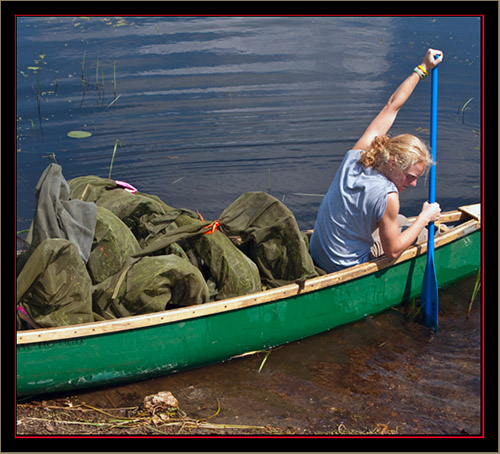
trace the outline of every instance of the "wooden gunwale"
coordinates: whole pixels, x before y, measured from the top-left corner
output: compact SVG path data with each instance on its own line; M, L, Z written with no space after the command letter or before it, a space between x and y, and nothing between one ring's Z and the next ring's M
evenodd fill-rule
M77 325L21 331L17 333L17 345L99 335L171 323L259 305L318 290L333 286L349 280L355 279L408 260L427 252L427 243L419 243L409 248L397 259L389 259L385 257L344 270L305 281L303 285L293 284L239 297L182 308L168 310L161 312ZM445 223L469 220L443 234L435 239L435 247L438 248L479 229L481 224L479 219L471 219L471 215L458 210L441 214L440 222Z

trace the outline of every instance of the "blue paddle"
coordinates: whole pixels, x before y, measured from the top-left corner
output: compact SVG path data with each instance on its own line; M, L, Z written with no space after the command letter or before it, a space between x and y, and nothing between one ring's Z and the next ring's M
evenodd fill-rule
M432 328L436 333L438 329L438 288L434 260L434 221L428 224L428 241L427 262L422 287L421 302L425 309L424 316L424 321L425 325ZM432 70L431 113L430 138L431 142L431 152L433 162L430 169L429 204L435 203L435 190L436 170L435 166L436 160L437 101L438 87L438 68L436 65Z

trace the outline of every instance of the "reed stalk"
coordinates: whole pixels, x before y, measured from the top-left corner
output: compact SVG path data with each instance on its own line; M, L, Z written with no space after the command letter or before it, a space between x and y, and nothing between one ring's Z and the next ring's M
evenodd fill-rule
M40 128L42 137L43 137L42 117L41 116L41 95L40 82L40 78L41 66L40 66L37 71L37 86L36 91L37 107L39 123Z
M81 72L80 78L82 86L82 90L85 91L85 63L86 51L84 50L82 61Z
M467 314L466 319L469 319L472 308L472 305L474 301L481 286L481 270L479 270L476 279L471 299L469 305Z
M114 94L114 99L116 99L117 95L116 96L117 91L116 76L116 60L114 60L113 65L113 76Z
M99 87L99 58L97 55L96 62L96 89L100 88Z
M464 117L466 108L470 102L475 98L472 97L466 101L461 108L461 109L459 108L462 115L462 124L464 124Z
M269 356L271 352L271 350L269 350L266 354L258 370L258 373L260 373Z
M110 107L119 99L121 95L117 95L119 96L115 97L115 99L113 99L113 101L109 104L108 105L105 110L105 111Z
M96 97L96 103L98 103L98 102L101 97L101 91L99 85L99 58L97 55L96 62L96 70L95 79Z
M86 95L86 80L85 67L85 63L86 51L84 50L82 61L82 64L80 78L82 89L82 97L80 105L80 110L82 106Z
M109 171L108 178L112 178L111 177L112 168L118 144L120 144L121 147L122 145L119 139L118 138L115 142L114 148L110 165Z

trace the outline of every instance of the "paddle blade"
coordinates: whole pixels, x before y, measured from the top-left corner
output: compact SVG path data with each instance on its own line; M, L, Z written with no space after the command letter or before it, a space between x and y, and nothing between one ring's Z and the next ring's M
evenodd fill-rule
M434 262L434 255L429 253L422 286L421 301L422 305L424 308L424 321L425 325L431 328L436 332L438 331L438 287Z

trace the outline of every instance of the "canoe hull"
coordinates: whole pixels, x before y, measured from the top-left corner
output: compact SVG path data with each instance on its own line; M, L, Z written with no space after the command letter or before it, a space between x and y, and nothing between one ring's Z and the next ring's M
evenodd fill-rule
M92 335L39 342L17 343L17 397L78 389L147 379L223 361L247 352L265 349L304 338L379 312L420 295L426 260L425 253L357 278L328 287L295 295L275 301L149 326ZM477 272L481 263L481 238L480 229L438 248L435 252L436 272L439 286L443 287Z

